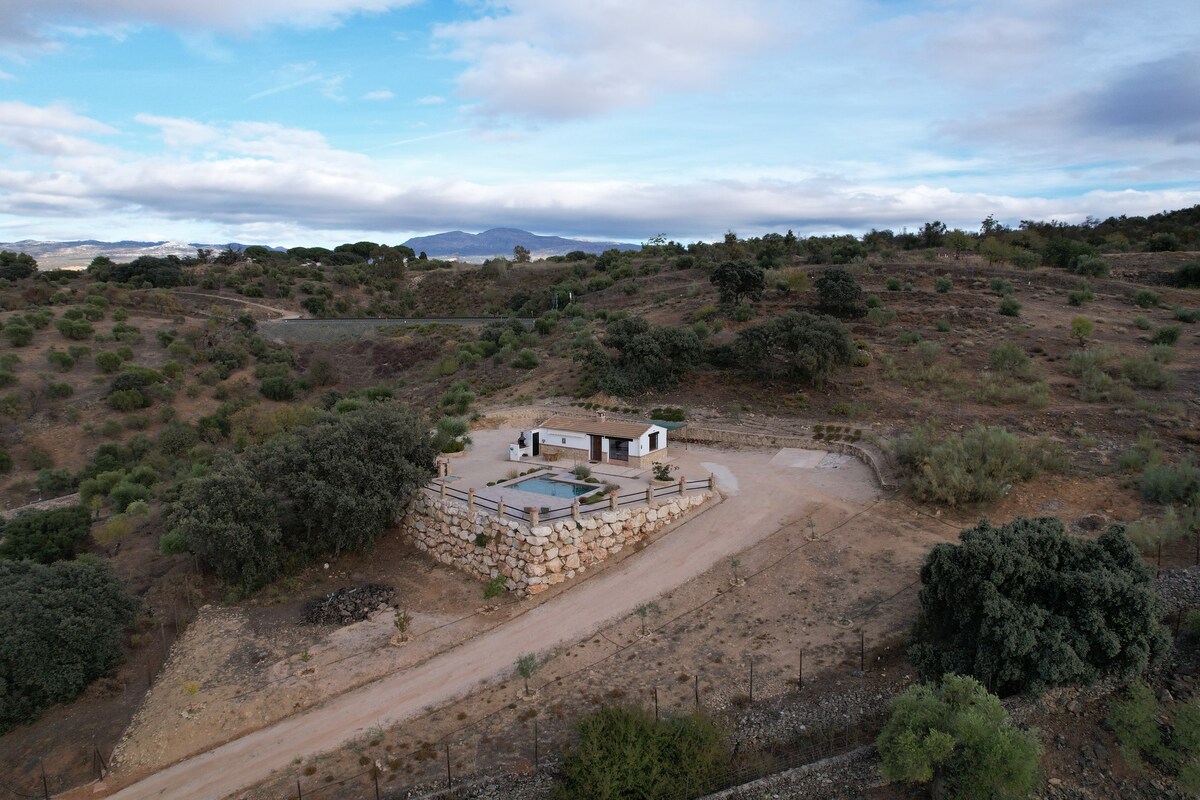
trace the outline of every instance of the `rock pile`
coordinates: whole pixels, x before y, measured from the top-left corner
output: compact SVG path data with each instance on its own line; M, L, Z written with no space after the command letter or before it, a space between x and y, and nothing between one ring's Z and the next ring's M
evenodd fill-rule
M370 584L360 587L347 587L321 597L315 598L305 605L302 618L304 623L318 625L332 624L345 625L364 620L374 612L388 606L395 592L393 587L380 584Z

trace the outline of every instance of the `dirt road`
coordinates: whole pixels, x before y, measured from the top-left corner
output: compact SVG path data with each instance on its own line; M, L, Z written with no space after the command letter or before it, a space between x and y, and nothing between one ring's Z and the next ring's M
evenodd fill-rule
M275 307L240 298L220 295L176 290L175 294L184 296L201 298L214 301L225 302L266 310L276 315L278 319L297 319L302 316L299 312Z
M387 726L417 715L421 710L467 694L484 681L509 675L520 654L546 651L562 643L583 638L609 620L629 614L638 606L704 573L721 560L814 513L822 527L836 523L870 504L878 493L867 469L857 462L841 463L838 495L806 490L804 475L814 469L770 463L778 451L722 451L693 447L682 457L688 474L715 473L725 501L686 521L636 555L533 607L528 612L415 668L389 676L315 708L178 763L110 795L123 800L158 798L209 800L227 796L260 781L299 757L327 750L376 726ZM109 783L118 785L122 776L113 775Z

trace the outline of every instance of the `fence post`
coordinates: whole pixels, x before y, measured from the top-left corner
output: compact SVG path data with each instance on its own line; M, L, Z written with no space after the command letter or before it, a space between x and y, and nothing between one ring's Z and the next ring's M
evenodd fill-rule
M654 507L654 501L653 486L651 485L646 487L646 502L648 507Z
M679 494L682 496L686 496L687 492L686 480L685 476L681 475L679 479Z
M468 488L468 511L469 515L474 516L475 512L475 488Z
M44 800L50 800L51 796L48 789L48 783L44 767L44 763L39 759L44 796Z
M446 760L447 790L452 790L451 758L450 757L450 743L447 741L445 746Z
M799 662L798 690L802 690L803 686L803 657L804 651L802 647L800 651Z
M580 523L581 519L580 504L577 496L572 502L572 517L576 523Z
M539 509L536 507L529 507L528 512L530 524L531 528L539 526Z
M505 510L505 503L501 497L497 504L497 517L502 520L504 518Z
M439 491L440 498L443 502L446 498L446 483L444 479L440 482Z
M296 780L297 796L298 800L303 800L303 798L300 779L298 777Z
M381 800L381 796L379 784L379 771L373 768L372 773L374 781L375 796L375 800Z
M609 494L610 510L615 512L618 509L617 492L618 491L614 490Z
M696 675L694 679L695 705L695 710L698 715L700 708L699 681L698 675Z
M715 491L715 476L711 472L708 478L708 491Z

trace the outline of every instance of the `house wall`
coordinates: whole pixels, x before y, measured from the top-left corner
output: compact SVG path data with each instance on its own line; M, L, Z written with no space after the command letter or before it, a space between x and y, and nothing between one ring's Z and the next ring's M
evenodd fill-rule
M676 521L684 515L705 505L715 496L709 491L694 491L662 499L657 506L632 506L573 519L569 517L533 527L516 520L501 518L477 509L473 515L462 502L439 498L423 490L414 498L401 523L402 534L412 538L416 547L445 563L485 581L503 574L508 589L522 596L537 594L552 586L584 573L589 568Z
M563 457L586 460L590 459L590 435L576 432L545 428L533 428L540 432L540 447L543 452L560 452ZM650 461L644 460L650 456L660 457L666 449L667 430L655 427L629 442L630 465L637 466L649 465ZM609 437L601 437L602 461L609 461ZM658 450L651 451L649 445L650 433L658 431L660 446Z

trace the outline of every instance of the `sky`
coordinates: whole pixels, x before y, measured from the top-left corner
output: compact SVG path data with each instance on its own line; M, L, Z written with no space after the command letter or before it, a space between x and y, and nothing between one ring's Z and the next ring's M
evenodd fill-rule
M793 230L804 235L918 227L931 219L973 231L989 213L1003 222L1148 214L1200 204L1200 7L1195 0L990 0L821 0L0 0L0 241L92 239L323 245L366 239L390 244L437 231L517 227L544 234L640 242L660 234L684 242Z

